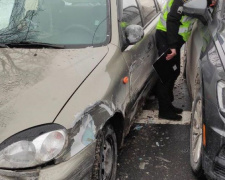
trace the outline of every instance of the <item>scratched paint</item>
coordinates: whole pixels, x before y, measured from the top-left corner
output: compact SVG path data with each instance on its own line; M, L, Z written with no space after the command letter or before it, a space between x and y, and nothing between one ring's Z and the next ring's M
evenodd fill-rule
M106 105L105 104L101 104L100 107L104 108L109 114L111 117L113 115L113 111Z
M76 154L88 145L95 140L96 126L94 124L93 118L88 113L82 120L82 125L80 126L80 130L78 134L73 138L74 142L71 147L71 156L74 156Z
M95 104L91 105L84 110L85 111L80 112L75 115L75 119L73 123L72 122L72 127L74 127L78 126L79 127L73 129L79 129L79 132L70 139L74 141L72 144L70 148L71 149L70 156L74 156L75 155L87 146L91 144L91 143L95 141L96 131L97 133L97 128L95 124L94 120L91 114L90 115L90 111L94 109L99 110L103 112L107 112L109 117L113 116L113 115L115 111L115 106L112 102L110 107L110 104L106 102L96 102ZM101 129L104 124L103 123L100 127L100 129Z

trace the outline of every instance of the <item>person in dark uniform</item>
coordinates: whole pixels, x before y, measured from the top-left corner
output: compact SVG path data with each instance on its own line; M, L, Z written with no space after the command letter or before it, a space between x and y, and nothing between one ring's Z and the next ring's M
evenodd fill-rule
M182 14L184 0L168 0L168 1L163 9L161 16L156 28L156 35L155 33L156 40L156 44L158 51L159 56L166 51L168 48L172 51L166 56L166 60L175 63L179 71L174 72L173 76L170 80L163 84L160 80L157 81L156 88L156 94L158 99L159 105L159 118L171 120L175 120L180 121L182 118L181 114L183 110L179 108L174 107L172 103L174 99L173 90L175 82L180 73L180 50L182 46L188 39L191 34L193 23L194 25L195 19L193 18ZM216 1L208 2L208 4L215 5Z

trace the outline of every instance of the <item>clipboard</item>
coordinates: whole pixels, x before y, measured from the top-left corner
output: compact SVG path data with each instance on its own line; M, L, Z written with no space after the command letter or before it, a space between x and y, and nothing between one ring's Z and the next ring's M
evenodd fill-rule
M175 61L171 60L166 60L166 57L168 53L171 53L170 49L167 49L163 54L159 56L155 63L154 62L153 67L158 75L161 82L164 84L170 80L173 79L174 75L175 72L179 70L177 66Z

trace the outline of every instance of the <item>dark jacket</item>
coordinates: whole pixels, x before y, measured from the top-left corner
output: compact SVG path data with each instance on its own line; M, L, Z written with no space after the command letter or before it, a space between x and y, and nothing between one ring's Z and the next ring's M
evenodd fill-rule
M180 21L182 17L183 14L178 12L178 8L181 6L183 6L183 0L174 0L173 4L172 5L169 14L168 12L167 21L167 38L168 44L170 48L175 48L179 45L177 44L183 41L182 35L181 37L178 33L179 29L180 24L181 25Z

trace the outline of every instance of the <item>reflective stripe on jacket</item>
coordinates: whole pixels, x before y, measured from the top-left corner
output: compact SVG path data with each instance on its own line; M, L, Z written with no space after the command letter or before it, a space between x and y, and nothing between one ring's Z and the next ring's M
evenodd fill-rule
M181 25L179 26L179 30L178 34L182 36L184 41L187 41L191 33L192 28L195 20L196 19L185 15L183 17L182 15L181 21L180 19ZM157 24L156 29L161 30L166 32L167 30L166 26L167 16L170 11L172 5L174 1L175 0L169 0L164 7L161 15L160 18L159 22Z

